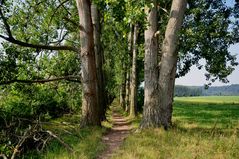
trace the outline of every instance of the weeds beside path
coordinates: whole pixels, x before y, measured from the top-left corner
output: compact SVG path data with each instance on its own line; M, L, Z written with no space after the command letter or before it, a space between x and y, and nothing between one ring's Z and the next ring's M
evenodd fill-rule
M102 138L103 142L106 146L106 149L99 155L98 159L106 159L110 158L113 154L120 146L126 137L129 135L130 131L132 128L130 125L130 121L128 120L120 114L117 110L113 110L112 118L113 126Z

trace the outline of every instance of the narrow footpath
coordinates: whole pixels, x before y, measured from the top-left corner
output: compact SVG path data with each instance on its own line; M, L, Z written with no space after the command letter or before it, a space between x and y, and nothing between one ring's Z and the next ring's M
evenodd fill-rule
M131 129L130 122L124 117L117 112L113 112L112 121L113 119L113 125L112 129L107 132L106 135L104 135L102 139L104 144L106 145L106 149L105 150L98 158L99 159L110 159L113 154L115 153L122 143L125 138L129 135Z

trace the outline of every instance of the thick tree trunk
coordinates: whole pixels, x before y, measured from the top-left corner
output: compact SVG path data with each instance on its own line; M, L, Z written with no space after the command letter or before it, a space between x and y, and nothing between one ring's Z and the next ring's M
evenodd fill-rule
M162 125L166 129L171 126L172 110L173 96L175 77L178 52L177 48L178 46L178 35L182 25L185 11L186 9L187 1L185 0L173 0L171 9L169 22L168 22L165 34L165 38L163 42L162 50L163 54L162 55L160 67L159 82L159 96L160 104L159 102L160 110L160 115L159 117Z
M162 48L163 53L162 55L160 64L157 64L157 54L158 52L157 39L155 36L157 29L157 12L155 8L151 9L148 15L148 19L149 25L145 33L145 89L144 110L143 115L143 119L141 124L141 128L150 127L158 127L163 126L166 130L171 124L173 95L176 70L177 58L178 34L183 22L184 13L186 8L187 0L173 0L170 14L170 18L168 23ZM156 3L156 0L153 2Z
M136 73L137 65L137 47L138 31L138 26L136 23L134 26L134 30L133 47L133 51L132 64L131 81L130 96L131 94L130 99L131 97L130 102L130 117L135 117L136 113L137 99L137 87L136 80L137 76L136 78L137 71Z
M145 43L144 74L144 99L143 118L141 124L142 129L143 128L150 127L154 127L160 125L159 114L160 116L159 111L160 109L158 104L159 100L158 95L158 62L157 58L158 52L158 39L156 35L157 29L157 21L158 23L157 14L157 8L155 7L150 10L146 7L145 12L148 16L147 15L147 20L149 24L146 30L145 31ZM156 1L157 0L154 0L154 4L156 7Z
M94 52L94 48L93 27L91 17L91 4L90 0L76 0L79 15L80 21L80 25L83 27L80 31L80 43L81 51L80 49L81 60L82 82L82 94L83 92L82 101L82 111L83 123L81 124L88 125L100 125L100 118L99 107L97 101L98 101L97 96L97 88L96 67L95 56Z
M106 103L105 98L106 100L105 94L105 90L104 83L103 78L104 80L103 74L104 76L103 69L103 53L101 45L101 32L100 17L100 13L96 5L92 3L91 8L91 13L93 26L94 34L94 46L95 56L97 75L97 91L99 108L101 120L103 120L105 119Z

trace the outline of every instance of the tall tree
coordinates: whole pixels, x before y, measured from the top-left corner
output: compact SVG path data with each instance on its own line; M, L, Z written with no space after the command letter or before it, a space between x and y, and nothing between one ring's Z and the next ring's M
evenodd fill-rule
M156 33L158 28L157 23L158 25L157 14L157 0L154 0L154 7L150 9L148 6L145 9L145 13L147 16L147 20L149 23L146 30L145 31L145 52L144 73L144 101L143 118L141 123L141 127L147 127L154 126L157 121L159 121L159 112L160 108L158 106L158 53L158 39Z
M137 99L137 82L136 84L137 76L136 78L137 72L136 73L137 65L137 49L138 45L137 47L138 35L138 25L137 22L134 26L133 43L133 49L132 66L131 74L130 91L130 117L135 117L136 113Z
M130 80L131 82L130 78L131 78L129 66L127 66L126 69L126 86L125 84L126 90L125 102L126 104L125 111L128 112L129 112L130 108ZM134 25L130 24L130 29L128 35L128 57L129 57L127 61L130 61L127 63L131 64L131 58L133 54L132 52L133 40L134 31L133 30L133 26Z
M186 9L187 1L185 0L173 0L171 9L170 16L166 29L165 36L163 43L162 50L162 56L161 61L159 67L160 67L159 82L159 96L160 104L159 102L160 111L159 124L163 126L167 129L170 125L171 127L172 109L173 97L175 78L176 74L176 70L178 55L178 35L183 23L184 15Z
M103 68L103 53L101 41L101 14L99 9L97 5L96 4L92 4L91 7L91 13L94 31L94 47L96 64L97 76L97 89L98 101L100 112L101 121L105 119L106 105L105 86Z
M151 47L155 49L152 51L152 55L150 55L151 51L147 48L148 52L146 50L145 61L145 81L146 85L145 96L145 104L144 115L141 127L148 127L152 126L155 127L162 126L166 129L171 125L172 109L173 96L174 88L174 84L176 72L176 68L178 51L178 35L183 22L184 14L186 9L187 1L185 0L173 0L172 3L169 20L166 28L164 41L162 47L162 56L160 61L156 67L155 59L157 59L156 49L157 47L153 45ZM149 31L146 31L146 46L150 46L152 40L156 33L155 30L155 23L152 22L157 15L152 10L148 18L150 22L152 28L148 28ZM154 81L157 81L159 83L154 83L150 81L152 77ZM149 63L153 63L150 67ZM157 70L154 69L159 69L159 74ZM151 36L149 37L151 31ZM153 60L152 56L155 58ZM152 70L148 69L151 68Z
M94 45L93 26L91 16L91 4L90 0L76 0L77 4L78 12L80 20L80 25L82 28L80 31L80 45L81 49L80 53L81 59L82 83L83 87L82 88L83 92L82 101L82 107L83 123L87 125L100 125L100 117L98 100L97 89L97 74L95 58L94 49Z

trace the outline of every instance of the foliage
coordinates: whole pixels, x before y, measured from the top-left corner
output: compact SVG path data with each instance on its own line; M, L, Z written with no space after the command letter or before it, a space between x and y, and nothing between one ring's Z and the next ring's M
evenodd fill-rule
M226 77L233 71L235 66L238 65L235 55L231 55L228 50L229 46L238 42L238 39L234 38L238 35L235 31L238 27L238 19L235 14L233 6L229 6L223 1L200 0L202 1L189 1L189 8L187 11L180 40L180 45L178 69L178 76L184 76L190 69L191 65L196 65L200 70L203 66L199 60L204 58L206 61L205 68L208 73L205 74L209 85L213 82L218 79L226 84L228 81Z

